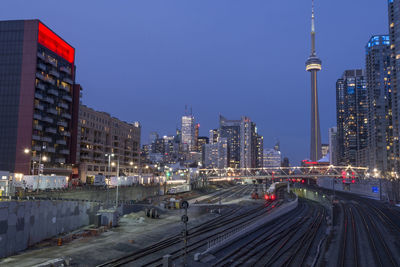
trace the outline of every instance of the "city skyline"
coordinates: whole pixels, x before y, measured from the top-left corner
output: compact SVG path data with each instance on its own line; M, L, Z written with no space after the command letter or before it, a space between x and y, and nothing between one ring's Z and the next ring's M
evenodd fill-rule
M93 14L90 21L84 22L79 20L66 23L58 18L71 14L68 6L57 14L42 11L34 4L26 4L27 8L23 10L17 8L18 2L5 2L7 13L1 14L3 19L38 18L62 35L77 49L77 81L83 85L83 103L129 122L140 121L145 139L151 131L174 133L185 104L193 106L193 112L201 126L200 135L205 135L219 124L217 114L225 114L229 117L248 116L257 122L260 133L264 136L266 146L272 146L276 137L280 138L283 152L295 163L308 156L309 124L309 78L303 67L304 59L309 53L309 1L302 2L288 1L284 3L242 2L235 3L221 2L184 3L177 1L168 4L157 2L157 6L146 3L130 3L126 13L119 6L99 5L98 15ZM364 67L365 57L363 47L372 35L387 33L387 6L380 3L371 3L367 6L360 1L327 3L317 1L318 17L318 47L325 70L319 77L322 143L327 143L328 128L335 125L335 81L345 69ZM110 20L99 21L107 9L112 13L118 10L121 16ZM242 100L244 91L254 104L238 104ZM106 65L122 65L124 70L112 72ZM77 12L88 12L90 4L81 4ZM337 23L330 22L338 11L343 15ZM123 34L129 46L112 40L121 38ZM292 17L290 21L275 22L284 15ZM286 49L287 53L272 54L273 49ZM328 46L334 38L340 40L337 46ZM355 20L351 7L357 7L359 11ZM104 64L91 65L94 59L103 60ZM146 12L147 17L141 16L140 11L152 9L153 13ZM216 58L215 64L208 64L209 57ZM110 32L116 26L121 27L119 31ZM291 79L286 79L285 73L291 73ZM220 102L225 95L227 104ZM186 21L187 26L182 26L181 21ZM151 110L147 114L140 110ZM280 119L275 118L278 110ZM144 36L143 31L151 32ZM348 8L343 11L344 3ZM115 77L110 79L97 77Z

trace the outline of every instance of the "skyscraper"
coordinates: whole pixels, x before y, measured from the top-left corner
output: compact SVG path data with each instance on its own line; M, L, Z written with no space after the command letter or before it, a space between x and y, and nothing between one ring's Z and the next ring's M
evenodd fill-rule
M337 165L337 145L338 147L337 140L337 127L333 127L329 128L329 152L330 164L333 165Z
M77 152L77 131L80 93L81 87L75 83L75 49L40 21L34 20L0 21L0 163L0 170L30 174L32 165L41 159L42 164L45 159L44 172L67 175L71 173L70 164L75 164ZM36 170L39 164L35 164Z
M400 10L400 0L389 0L388 2L389 34L391 54L391 75L392 97L393 101L392 103L393 137L393 152L390 159L394 166L393 167L394 171L398 173L400 172L400 160L399 135L400 131L399 118L399 114L400 110L399 108L400 76ZM392 174L395 178L397 176Z
M264 151L263 146L264 148L263 140L263 136L257 134L255 153L256 155L256 160L255 167L258 168L262 168L263 166L264 159L263 156Z
M369 165L370 169L376 168L382 172L386 173L388 171L394 170L395 165L393 161L394 155L393 115L393 103L394 99L392 93L391 81L390 44L389 35L372 36L366 46L366 68L368 95L368 136L369 158Z
M183 149L183 151L191 151L194 149L195 143L195 129L194 116L192 115L186 115L182 117L181 124L181 141Z
M219 140L215 143L204 144L203 149L204 147L203 154L203 163L205 168L217 168L221 169L229 167L228 166L228 142L226 138L219 138Z
M240 168L250 168L254 167L252 163L253 155L254 157L253 148L254 143L253 140L253 132L255 132L255 124L251 122L251 120L247 117L242 117L240 124Z
M318 103L317 80L317 72L321 70L321 66L322 62L316 55L315 41L315 25L314 4L314 0L312 0L312 12L311 35L311 54L306 62L306 70L311 73L311 132L310 139L311 137L310 152L310 157L311 161L318 161L321 157L321 136L320 131L319 112Z
M358 166L368 166L368 146L367 142L368 132L368 110L367 93L366 78L364 70L360 69L354 70L346 70L341 78L336 82L337 112L337 126L338 160L338 164Z
M229 159L228 166L232 168L240 168L240 137L241 129L240 131L241 124L241 120L229 120L222 116L220 116L220 122L219 135L218 139L223 138L227 139ZM211 142L211 136L210 138L210 144Z

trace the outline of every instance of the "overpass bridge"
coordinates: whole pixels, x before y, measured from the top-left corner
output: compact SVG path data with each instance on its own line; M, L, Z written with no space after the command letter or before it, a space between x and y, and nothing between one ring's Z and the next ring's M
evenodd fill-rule
M209 181L217 181L228 180L247 179L261 180L270 179L316 179L322 177L333 177L347 179L355 179L360 180L378 176L377 172L370 172L368 168L364 167L340 166L335 166L331 165L329 166L302 166L286 167L264 168L229 168L219 169L215 168L211 169L200 169L197 174L199 179L206 179Z

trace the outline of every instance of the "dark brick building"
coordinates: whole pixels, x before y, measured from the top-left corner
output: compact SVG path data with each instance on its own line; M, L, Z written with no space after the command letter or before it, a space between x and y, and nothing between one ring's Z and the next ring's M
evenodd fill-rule
M41 157L45 173L68 174L71 170L71 165L75 163L77 145L76 136L78 121L80 86L75 83L75 49L42 23L38 20L0 21L0 170L29 174L37 171L38 162Z

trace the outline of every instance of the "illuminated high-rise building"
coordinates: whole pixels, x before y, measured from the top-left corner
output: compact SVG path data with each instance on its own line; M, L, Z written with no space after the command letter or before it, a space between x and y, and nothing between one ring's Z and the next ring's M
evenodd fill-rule
M390 175L395 178L399 178L400 166L400 156L399 137L400 133L399 114L400 111L399 106L400 80L400 11L400 0L388 0L388 10L389 34L391 54L391 81L392 99L394 100L392 103L393 136L393 152L390 156L391 165L393 165L389 167L394 171Z
M181 142L183 150L184 151L191 151L194 149L195 145L195 120L193 115L186 115L182 117L181 124Z
M390 171L394 171L395 163L393 160L395 156L393 128L394 124L393 117L393 103L395 100L393 97L391 82L391 70L390 53L391 55L389 35L372 36L366 46L366 68L368 95L368 137L369 159L369 165L370 169L377 169L384 173Z
M37 173L40 159L44 173L70 175L72 171L72 164L76 163L77 149L77 137L80 93L81 87L75 83L75 49L39 20L0 21L0 170L29 174L33 172Z
M226 138L228 146L228 155L229 153L228 162L228 166L232 168L240 168L241 152L240 142L241 128L241 120L229 120L222 116L220 116L220 126L218 134L218 140L221 138ZM211 142L211 136L210 138L210 144Z
M342 165L363 166L368 166L368 145L367 141L368 133L368 112L367 89L365 71L361 69L356 69L354 70L346 70L341 78L337 80L336 86L337 106L337 132L338 164Z
M310 147L310 157L311 161L316 161L320 159L322 155L321 150L321 142L320 125L319 114L318 101L317 78L317 72L321 70L321 66L322 62L316 55L315 41L315 25L314 4L314 0L312 2L312 13L311 36L311 54L306 62L306 70L311 73L311 132L310 136L311 140Z

